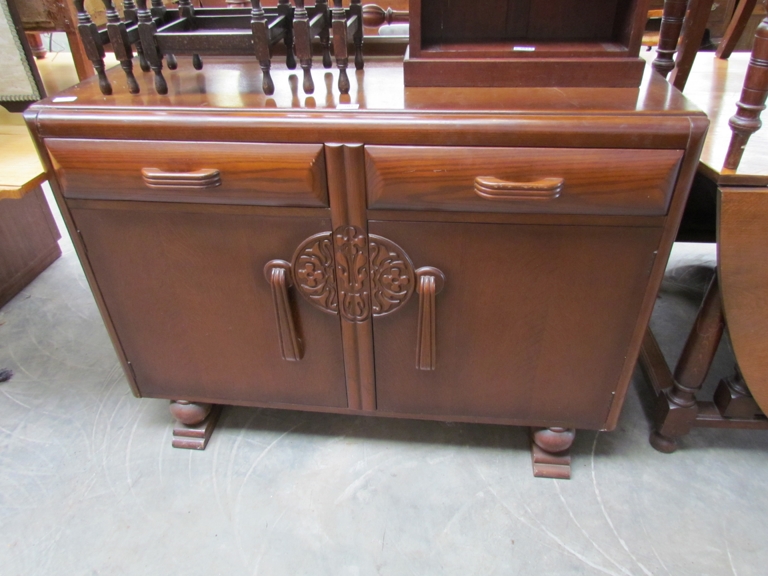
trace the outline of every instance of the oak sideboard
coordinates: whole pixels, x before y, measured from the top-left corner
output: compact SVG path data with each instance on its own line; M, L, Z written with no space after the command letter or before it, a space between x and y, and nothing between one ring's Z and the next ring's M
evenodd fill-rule
M530 426L535 474L568 478L574 429L609 430L615 428L695 169L708 120L650 69L638 88L404 88L402 61L372 58L353 78L350 95L337 94L335 72L317 72L315 96L304 95L293 71L274 69L275 94L265 97L256 61L209 58L200 72L184 61L170 77L168 96L153 93L150 74L140 75L141 94L130 95L119 70L109 73L115 92L106 98L92 79L31 107L26 113L71 237L135 396L172 399L172 411L182 422L175 431L175 445L202 448L213 430L218 405L238 405Z

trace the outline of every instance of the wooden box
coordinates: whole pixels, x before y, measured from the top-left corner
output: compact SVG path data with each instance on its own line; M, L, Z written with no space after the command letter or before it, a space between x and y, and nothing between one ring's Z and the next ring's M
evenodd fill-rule
M405 57L405 86L509 86L534 87L638 87L643 74L644 62L639 55L649 0L485 0L481 2L466 0L410 0L410 45Z

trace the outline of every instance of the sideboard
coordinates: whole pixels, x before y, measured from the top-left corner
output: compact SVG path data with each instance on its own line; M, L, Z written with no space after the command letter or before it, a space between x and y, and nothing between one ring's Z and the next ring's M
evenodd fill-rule
M84 270L135 396L171 399L173 412L184 424L176 428L174 445L203 448L215 423L216 406L229 404L532 427L534 473L568 478L574 429L609 430L615 428L708 126L707 118L653 72L638 88L404 88L402 61L373 58L353 79L349 96L335 92L335 72L326 72L314 96L304 96L290 70L275 70L275 95L264 96L256 61L210 58L201 72L184 61L169 79L169 95L157 96L145 74L140 95L130 95L118 70L111 73L115 95L104 97L92 79L30 108L26 115Z

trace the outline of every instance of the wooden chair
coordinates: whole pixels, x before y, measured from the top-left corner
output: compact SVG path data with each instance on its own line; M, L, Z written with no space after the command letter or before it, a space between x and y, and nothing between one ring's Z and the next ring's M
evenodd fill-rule
M751 56L734 55L729 62L699 56L686 95L709 114L712 123L701 157L699 176L712 183L717 192L717 228L718 258L717 271L707 292L674 373L669 368L650 329L646 333L640 361L657 395L654 429L649 440L658 451L671 452L676 449L678 438L688 433L694 426L768 429L768 358L768 267L765 262L764 247L768 241L768 134L764 131L753 136L761 126L760 117L768 95L768 20L768 16L758 27ZM721 381L711 402L699 401L697 397L726 325L738 365L733 376ZM663 74L669 61L664 54L660 70ZM727 119L735 103L736 115Z

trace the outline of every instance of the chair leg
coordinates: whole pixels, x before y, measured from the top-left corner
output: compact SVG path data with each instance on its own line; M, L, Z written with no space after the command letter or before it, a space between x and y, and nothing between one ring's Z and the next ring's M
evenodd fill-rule
M716 57L722 59L728 59L742 35L752 13L753 13L757 0L740 0L723 37L716 51Z
M724 170L736 170L740 162L747 143L751 135L761 127L760 115L765 108L768 95L768 15L758 27L755 36L754 44L740 99L737 105L737 113L728 121L733 133L724 164ZM763 0L764 5L768 12L768 0Z

